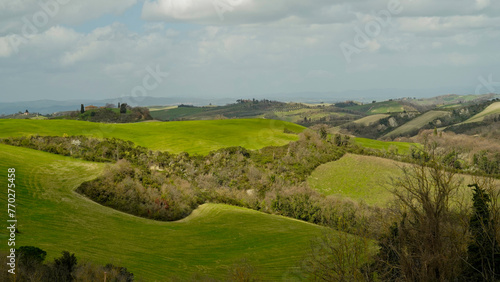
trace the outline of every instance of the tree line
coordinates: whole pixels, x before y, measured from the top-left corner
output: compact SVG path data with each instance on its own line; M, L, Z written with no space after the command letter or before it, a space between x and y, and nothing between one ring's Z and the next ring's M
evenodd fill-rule
M2 272L0 274L0 281L54 281L59 282L82 281L105 281L128 282L134 281L134 274L128 271L127 268L113 265L114 264L99 265L89 262L79 262L75 254L67 251L63 251L60 256L49 262L45 261L47 252L37 247L31 246L22 246L16 249L17 259L15 275L8 273L5 269L8 263L7 253L0 253L0 260Z

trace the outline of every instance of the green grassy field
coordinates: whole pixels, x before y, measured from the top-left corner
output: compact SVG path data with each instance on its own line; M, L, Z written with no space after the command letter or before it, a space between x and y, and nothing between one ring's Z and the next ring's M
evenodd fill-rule
M387 185L390 177L397 177L399 174L398 163L394 161L376 157L347 154L338 161L332 162L319 166L311 175L308 179L308 184L313 188L326 195L335 195L352 199L358 201L363 201L370 205L385 206L393 197L387 189Z
M351 199L357 201L363 201L367 204L382 207L386 207L389 202L394 198L389 189L393 188L391 184L391 178L397 178L402 176L401 167L410 165L402 162L376 157L347 154L337 161L332 162L319 166L311 175L307 180L310 187L326 195L334 195ZM466 185L474 182L473 177L469 175L456 174L456 181L462 181L462 185L458 192L453 197L452 201L459 201L465 205L472 205L472 190L466 186ZM494 180L496 186L500 188L500 180Z
M151 112L163 110L168 110L176 108L178 108L178 106L151 106L153 107L148 107L148 108L150 111Z
M188 117L202 113L208 112L212 110L212 107L173 107L175 108L170 108L154 110L151 110L150 113L153 118L160 120L173 120ZM199 118L202 119L204 118Z
M391 116L387 114L374 114L376 115L372 115L365 117L364 117L355 121L354 122L354 123L361 124L367 126L368 126L373 123L377 122L382 119Z
M6 186L7 167L16 167L16 197L18 226L20 233L16 238L16 246L34 245L48 252L48 260L58 257L63 250L74 252L80 261L89 260L99 264L111 263L126 267L144 281L162 281L169 277L189 278L194 272L225 280L230 266L244 258L254 265L256 272L267 280L286 280L287 272L295 267L307 249L311 238L322 233L323 228L295 220L226 205L208 204L202 206L186 219L176 222L160 222L139 218L104 207L77 194L73 191L82 181L92 179L102 171L103 165L63 157L29 149L1 145L0 169L3 173L2 185ZM0 249L6 251L7 230L3 227L0 236ZM2 189L1 201L6 207L7 189Z
M406 110L410 110L397 101L383 101L385 102L380 102L349 107L345 108L352 110L369 114L382 114L391 113L402 112Z
M66 120L20 120L6 119L0 121L0 138L13 136L40 135L53 135L60 136L64 134L73 135L86 135L99 138L112 137L131 141L139 145L155 150L161 150L173 153L187 152L191 154L206 154L210 151L226 147L241 146L250 149L258 149L268 146L281 146L298 139L297 135L284 133L284 128L297 133L303 131L304 127L294 124L281 121L261 119L249 119L227 120L167 122L149 122L125 124L108 124Z
M469 119L462 123L470 123L479 122L483 121L485 117L490 116L488 115L500 114L500 102L495 102L489 106L481 112L475 115Z
M494 97L495 95L491 94L473 95L463 95L449 94L447 95L443 95L430 98L426 98L414 100L411 100L411 102L419 105L426 106L437 106L442 108L446 108L458 106L462 106L464 104L472 102L476 102L485 101Z
M398 127L394 130L386 134L384 137L390 137L402 135L418 130L429 123L439 118L445 117L450 115L450 113L445 111L429 111L418 117Z
M420 145L415 143L401 142L394 142L382 141L365 138L361 138L355 137L357 138L354 138L356 144L358 144L364 147L369 148L388 151L391 147L397 149L398 154L406 154L410 152L411 147L420 146Z
M304 109L293 110L289 111L275 112L273 113L281 120L291 122L298 123L304 120L304 117L307 117L309 119L318 120L321 118L326 118L331 116L340 117L351 116L358 117L351 114L335 112L329 112L322 108L318 108L308 109L304 108Z

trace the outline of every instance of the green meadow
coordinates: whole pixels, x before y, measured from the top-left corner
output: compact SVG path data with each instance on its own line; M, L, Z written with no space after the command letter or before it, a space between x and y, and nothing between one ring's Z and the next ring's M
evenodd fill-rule
M257 274L266 280L287 280L309 247L310 239L323 233L322 227L283 217L270 215L242 208L216 204L206 204L201 206L188 217L178 222L159 222L136 217L99 205L73 192L82 181L93 179L102 172L104 165L69 158L29 149L0 145L0 171L5 172L2 183L6 183L7 168L16 168L16 202L19 233L16 238L16 246L32 245L47 251L49 260L59 256L61 251L66 250L76 254L80 261L88 260L102 264L111 263L126 267L140 279L147 281L163 281L171 277L186 279L197 273L220 279L226 279L230 267L244 258L253 265ZM0 233L0 241L5 242L9 234L4 227ZM7 196L5 188L1 194L1 202L5 204ZM0 250L7 251L7 243L0 245Z
M108 124L66 120L23 120L5 119L0 121L0 138L33 135L37 134L44 135L62 136L66 134L70 136L75 135L85 135L100 138L117 138L131 141L138 145L155 150L167 151L173 153L187 152L191 154L206 154L211 151L226 147L240 146L250 149L258 149L268 146L280 146L299 139L295 134L284 133L285 128L290 132L299 133L305 128L295 124L282 121L263 119L215 120L205 121L159 122L149 122L122 124Z
M326 195L334 195L339 197L351 199L360 202L364 202L369 205L384 207L393 199L393 194L389 191L393 188L391 184L391 179L396 179L403 176L401 168L410 164L400 162L388 159L376 157L350 154L347 154L339 160L321 165L315 169L307 181L310 187ZM473 177L469 175L458 174L454 175L457 181L461 182L461 187L453 199L467 205L471 203L472 190L466 186L474 182ZM500 185L500 181L494 180L495 185Z
M382 119L389 117L391 115L385 114L374 114L376 115L372 115L364 117L354 121L354 123L363 125L368 126L373 123L377 122Z
M398 154L405 154L409 153L412 147L416 147L420 144L404 142L386 141L382 141L365 138L361 138L357 137L355 138L354 139L355 143L361 146L368 148L387 151L391 148L397 149Z
M469 119L464 122L465 123L467 123L480 122L484 120L484 118L491 115L500 114L500 102L496 102L490 105L485 109L481 112L475 115Z
M187 117L198 114L206 112L212 110L212 108L208 107L173 107L175 108L157 109L153 109L150 113L153 118L160 120L172 120Z
M405 106L404 106L400 103L397 101L383 101L385 102L380 102L369 104L359 105L348 107L346 108L354 111L363 112L367 114L384 114L389 113L402 112L406 110Z
M379 157L365 156L347 154L337 161L332 162L319 166L311 175L308 179L308 183L310 187L326 195L334 195L359 201L363 201L370 205L384 206L393 198L388 189L388 184L391 177L396 177L400 175L397 162Z

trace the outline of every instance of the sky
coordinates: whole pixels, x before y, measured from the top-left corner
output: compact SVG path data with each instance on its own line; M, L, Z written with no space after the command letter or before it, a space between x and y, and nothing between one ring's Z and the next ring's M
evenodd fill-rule
M402 97L409 91L421 90L422 95L500 93L500 1L488 0L275 0L47 0L0 0L0 102L24 101L45 99L66 100L114 98L128 96L221 98L247 98L277 93L331 93L332 97L353 91L382 93L384 89L400 92Z

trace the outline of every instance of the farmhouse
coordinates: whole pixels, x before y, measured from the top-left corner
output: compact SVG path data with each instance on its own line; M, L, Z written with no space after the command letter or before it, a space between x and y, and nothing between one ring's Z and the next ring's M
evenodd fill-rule
M98 107L96 106L90 105L85 107L85 111L96 109L98 109Z

